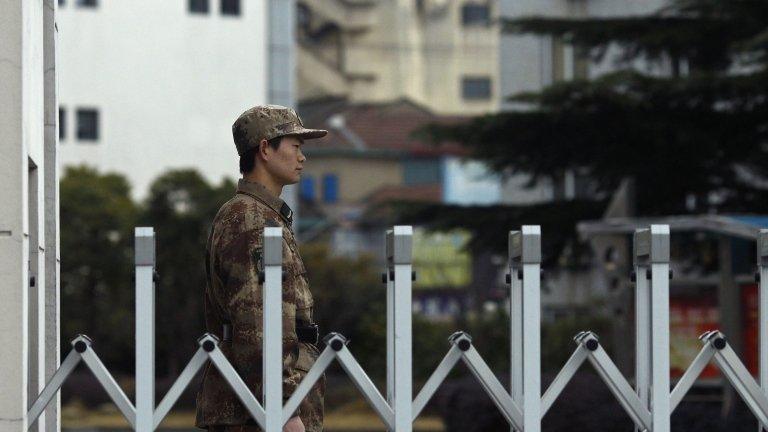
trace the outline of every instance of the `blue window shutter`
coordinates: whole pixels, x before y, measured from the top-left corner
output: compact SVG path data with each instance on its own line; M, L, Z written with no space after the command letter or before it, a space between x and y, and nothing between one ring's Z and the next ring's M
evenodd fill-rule
M308 201L315 201L315 188L314 177L307 175L303 175L300 181L299 190L301 198Z
M336 203L338 200L338 176L334 174L327 174L323 176L323 201L326 203Z

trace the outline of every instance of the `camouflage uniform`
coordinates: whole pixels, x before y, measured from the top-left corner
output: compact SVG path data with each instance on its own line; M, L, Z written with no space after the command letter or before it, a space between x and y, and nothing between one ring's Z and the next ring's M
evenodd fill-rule
M262 399L263 294L258 275L262 265L264 227L283 227L283 267L285 274L283 285L283 397L286 402L318 357L318 351L314 344L299 342L296 332L296 323L312 323L313 298L309 289L305 266L300 256L291 225L291 212L288 206L259 183L240 180L235 196L222 206L215 218L208 240L206 254L207 285L204 297L207 332L215 334L221 339L224 323L231 326L231 339L220 343L221 350L256 397ZM231 430L229 426L250 425L239 430L258 431L258 427L215 367L209 362L206 366L202 384L197 396L196 427ZM275 106L265 106L246 111L232 127L239 154L243 153L259 135L264 139L290 134L316 137L321 131L304 129L293 110ZM308 432L322 431L325 377L321 377L297 411ZM309 130L314 136L301 133Z

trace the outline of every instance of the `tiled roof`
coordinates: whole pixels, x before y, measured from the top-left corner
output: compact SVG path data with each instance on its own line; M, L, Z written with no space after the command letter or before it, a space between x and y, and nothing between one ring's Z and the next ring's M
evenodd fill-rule
M330 133L325 137L311 142L312 146L306 148L310 155L313 149L335 150L380 151L402 152L414 156L466 155L468 151L456 143L447 143L436 146L413 136L414 131L430 123L455 124L470 120L468 117L438 115L408 100L401 100L385 103L353 103L337 98L301 102L298 109L306 127L327 129Z

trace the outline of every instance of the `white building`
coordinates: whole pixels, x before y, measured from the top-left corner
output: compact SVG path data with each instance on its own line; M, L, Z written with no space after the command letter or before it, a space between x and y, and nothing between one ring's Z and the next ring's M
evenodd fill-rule
M35 424L29 424L27 417L28 404L35 398L59 365L59 324L58 303L59 285L58 184L56 128L56 34L54 22L54 3L50 0L0 1L0 124L0 299L0 411L0 431L56 431L59 425L58 401L53 402Z
M293 40L294 4L289 0L134 0L130 1L58 0L58 28L60 36L60 127L61 158L63 166L87 164L104 171L113 171L126 175L133 187L134 197L145 197L152 181L166 170L178 168L197 168L209 181L218 183L224 177L239 178L237 154L231 137L231 125L240 113L256 104L271 103L293 106L294 58Z

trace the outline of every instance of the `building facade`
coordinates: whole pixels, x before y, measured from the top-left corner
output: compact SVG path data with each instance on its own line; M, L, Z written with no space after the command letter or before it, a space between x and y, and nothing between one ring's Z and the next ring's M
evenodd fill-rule
M59 117L62 162L64 166L85 164L126 175L133 186L135 197L144 198L152 181L167 169L196 167L210 182L239 177L237 158L231 135L231 124L240 113L256 104L273 103L292 105L294 81L290 72L294 69L293 31L288 30L295 18L295 6L291 0L195 0L114 2L94 0L58 0L58 25L61 36Z
M469 115L497 111L502 96L498 79L499 33L495 18L498 12L498 1L492 0L299 0L298 5L298 92L300 100L329 96L343 96L354 102L385 102L406 98L426 107L435 113Z
M56 98L57 36L55 22L55 4L51 1L0 1L0 141L0 298L0 343L3 348L0 357L0 432L55 431L60 427L59 398L55 398L37 421L31 424L27 417L27 409L59 366L59 255L58 164Z

